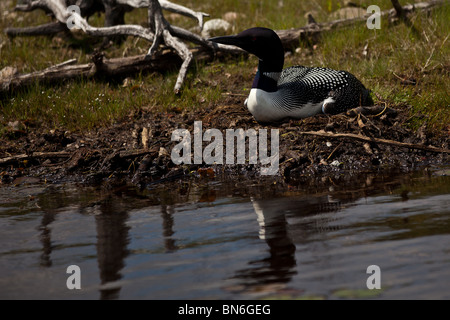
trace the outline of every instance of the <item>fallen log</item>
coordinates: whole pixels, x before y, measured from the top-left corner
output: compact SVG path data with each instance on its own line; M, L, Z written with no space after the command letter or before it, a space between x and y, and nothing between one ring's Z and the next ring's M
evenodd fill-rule
M37 82L42 83L51 84L60 82L64 80L69 80L79 78L106 77L110 78L125 77L137 74L141 72L166 72L167 70L179 68L182 63L181 59L170 50L166 50L159 55L148 59L146 54L129 57L105 59L101 53L94 54L90 63L73 65L77 59L72 59L57 65L51 66L43 70L25 74L16 74L4 79L0 79L0 93L17 90L17 89L31 85ZM198 61L204 61L211 60L215 57L212 52L200 48L190 50L194 58Z
M30 36L47 35L51 35L67 30L67 26L65 24L58 22L52 22L34 27L20 28L9 28L5 29L5 33L10 37L23 36Z
M305 27L283 30L278 30L276 31L280 38L285 48L298 46L298 42L305 39L312 38L318 34L340 28L349 26L357 23L366 22L368 17L372 14L369 13L361 17L346 19L340 19L328 22L320 23L310 23ZM423 2L397 7L398 2L396 0L396 7L391 9L380 12L380 16L398 17L400 16L402 20L407 21L407 15L415 11L426 11L443 5L447 2L444 0L433 0L428 2ZM412 25L407 23L409 27Z

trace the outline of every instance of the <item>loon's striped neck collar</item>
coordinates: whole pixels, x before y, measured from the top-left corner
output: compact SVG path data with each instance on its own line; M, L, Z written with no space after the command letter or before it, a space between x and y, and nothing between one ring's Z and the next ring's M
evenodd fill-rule
M254 79L252 86L252 88L260 89L267 92L274 92L278 90L278 86L277 83L279 78L281 74L281 72L261 72L258 67L258 70Z
M260 89L269 92L274 92L278 90L278 80L281 74L284 61L283 59L280 65L279 60L277 64L273 60L268 66L268 63L262 60L259 61L258 69L255 77L253 83L252 88Z

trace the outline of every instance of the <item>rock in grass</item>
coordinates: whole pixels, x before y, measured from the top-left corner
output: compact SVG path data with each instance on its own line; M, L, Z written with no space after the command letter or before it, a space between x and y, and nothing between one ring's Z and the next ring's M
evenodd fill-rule
M364 15L368 13L364 9L357 7L346 7L340 9L336 11L331 14L331 18L334 20L341 19L351 19L364 16Z
M202 37L207 38L224 35L232 31L232 27L230 23L222 19L211 19L204 23L203 29L202 32Z
M17 72L17 68L9 66L7 66L0 70L0 80L4 79L8 79L14 76Z

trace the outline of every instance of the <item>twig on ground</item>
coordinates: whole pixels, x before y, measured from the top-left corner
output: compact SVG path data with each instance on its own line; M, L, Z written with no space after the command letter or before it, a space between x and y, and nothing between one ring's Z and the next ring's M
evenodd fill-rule
M450 154L450 150L436 147L410 143L406 143L393 140L384 139L348 133L333 133L322 131L313 131L301 132L300 130L299 134L305 135L309 135L325 137L330 138L346 138L355 140L359 140L368 142L379 143L398 147L414 149L422 150L431 152L444 153Z

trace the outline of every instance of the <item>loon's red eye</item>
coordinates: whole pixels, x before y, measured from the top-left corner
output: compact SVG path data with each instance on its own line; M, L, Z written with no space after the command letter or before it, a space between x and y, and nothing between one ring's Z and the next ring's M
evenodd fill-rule
M256 36L253 36L252 39L253 42L256 41L257 37L256 39Z

